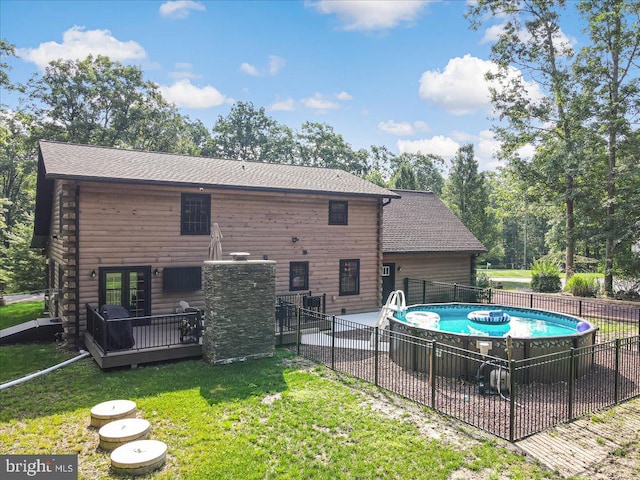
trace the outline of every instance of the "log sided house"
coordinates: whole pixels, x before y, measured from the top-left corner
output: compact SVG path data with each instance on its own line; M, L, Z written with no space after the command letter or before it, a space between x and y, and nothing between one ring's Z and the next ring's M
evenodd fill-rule
M400 196L342 170L217 159L40 141L33 247L41 248L48 259L48 288L55 293L49 299L49 311L62 320L67 343L78 346L87 327L88 305L122 304L134 317L173 314L182 300L194 307L204 307L201 267L208 256L212 223L217 223L222 233L223 259L231 252L248 251L253 258L277 261L276 293L317 292L326 294L326 313L353 313L375 310L381 303L383 205Z
M384 207L383 249L383 298L387 298L388 293L396 289L403 289L405 278L428 280L469 285L474 283L477 255L487 250L449 208L432 192L400 190L392 190L401 196Z

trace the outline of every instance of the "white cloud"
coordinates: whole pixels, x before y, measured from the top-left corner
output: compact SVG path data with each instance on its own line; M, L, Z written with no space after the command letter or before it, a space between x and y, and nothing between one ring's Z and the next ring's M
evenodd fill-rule
M193 72L185 71L172 71L174 72L169 72L168 77L174 79L197 79L202 78L202 75L197 74Z
M295 101L291 98L283 100L278 99L274 103L270 105L268 109L272 111L293 111L295 106Z
M492 62L485 60L467 54L463 57L452 58L443 71L433 70L424 72L420 80L419 94L421 98L441 107L455 115L464 115L489 108L490 104L489 84L485 78L487 72L498 72L498 66ZM535 100L542 97L542 93L538 84L524 80L520 71L511 67L509 73L510 80L519 80L524 84L529 96Z
M176 63L175 65L176 71L169 72L168 76L173 79L197 79L202 77L202 75L197 74L191 71L192 67L191 63Z
M429 138L411 141L407 140L398 140L397 146L400 153L412 153L433 154L448 158L456 154L461 145L451 138L440 135Z
M269 75L275 75L285 66L286 62L284 58L274 55L269 55Z
M416 131L417 132L427 132L431 130L429 126L426 122L422 121L416 121L412 123Z
M179 107L193 108L198 109L204 109L232 102L232 99L225 96L212 86L199 87L192 85L189 79L182 79L169 86L159 86L160 90L164 98Z
M205 11L206 9L205 4L191 0L171 0L164 3L160 7L159 12L163 17L179 19L183 19L188 17L191 11Z
M346 101L350 100L354 99L353 98L350 94L345 91L343 91L338 94L335 95L338 100Z
M243 62L240 67L241 71L249 75L254 76L263 76L267 74L273 76L277 74L285 65L287 61L283 58L275 55L269 55L269 62L268 66L263 69L257 67L253 65L246 62Z
M301 103L307 108L314 110L320 113L324 113L330 110L335 109L339 109L340 105L337 103L327 99L323 95L319 93L315 93L313 97L301 99Z
M240 67L241 71L249 75L254 76L259 76L260 74L257 68L254 66L245 62L243 63L242 63Z
M16 49L17 55L26 61L35 63L41 70L45 69L51 61L58 59L71 60L83 60L89 55L97 56L102 55L108 56L111 60L124 62L134 60L140 60L146 58L147 54L143 47L134 41L121 41L115 38L109 30L93 30L85 31L85 27L79 26L74 26L63 33L63 42L59 43L53 41L42 43L36 48L24 48Z
M333 0L319 0L315 1L307 1L306 4L322 14L336 15L345 30L355 30L364 31L389 29L395 27L401 23L413 23L430 0L367 0L355 1Z
M424 132L429 131L428 125L422 121L417 121L412 123L408 122L396 122L392 120L385 122L379 122L377 127L380 132L386 133L398 136L409 136L413 135L417 132Z

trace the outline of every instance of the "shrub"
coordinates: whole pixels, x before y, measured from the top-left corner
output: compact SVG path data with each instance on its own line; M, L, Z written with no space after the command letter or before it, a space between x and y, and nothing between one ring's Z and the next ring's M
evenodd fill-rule
M475 286L481 288L486 288L490 287L490 280L489 276L485 273L483 272L479 272L481 273L477 273L475 281Z
M601 288L600 282L596 274L579 273L570 277L565 286L565 290L575 296L586 297L595 297L599 292Z
M561 279L560 281L561 272L558 264L553 262L540 260L534 260L532 267L532 273L531 288L537 292L556 292L560 291L561 285Z

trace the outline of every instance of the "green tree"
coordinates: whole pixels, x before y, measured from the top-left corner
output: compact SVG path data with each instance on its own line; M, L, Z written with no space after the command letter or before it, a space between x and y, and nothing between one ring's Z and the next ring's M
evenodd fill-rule
M0 115L0 198L5 198L4 215L7 231L11 230L15 224L24 220L34 207L35 174L37 163L37 142L31 132L35 124L32 118L21 113L2 111ZM4 235L0 232L0 242Z
M604 288L608 296L613 295L613 276L616 245L622 235L620 230L629 231L630 223L627 219L616 215L616 205L626 199L619 198L620 183L627 183L633 176L620 176L621 170L631 174L635 173L628 164L637 164L637 152L630 147L633 143L628 140L633 137L632 128L633 117L638 113L640 87L637 62L640 49L640 2L619 0L584 0L579 5L579 9L588 23L588 31L591 44L584 47L580 52L578 65L576 70L590 100L592 125L594 131L605 140L604 154L600 159L605 164L606 174L603 178L605 217L605 269Z
M478 172L478 163L474 156L473 144L467 144L460 147L452 162L448 177L445 183L443 194L444 201L466 226L483 244L489 252L489 256L497 254L495 250L499 245L498 221L490 208L489 191L485 175Z
M29 108L37 118L42 119L42 138L75 143L175 152L178 147L188 151L192 149L191 145L185 146L185 140L191 132L188 119L180 115L175 107L165 101L154 83L144 79L142 70L136 66L125 66L104 56L90 56L83 60L58 60L51 62L42 75L33 77L27 85L27 92L31 101Z
M403 162L399 163L398 167L390 181L391 186L396 189L413 190L419 190L417 176L413 167L407 160Z
M41 290L45 288L46 269L44 257L37 251L30 247L33 230L33 219L30 215L26 220L15 225L12 231L8 233L4 243L0 245L0 266L4 273L0 281L6 282L8 292L25 292Z
M502 142L502 156L528 175L547 185L549 191L558 192L550 198L542 198L544 204L559 198L564 205L566 262L566 276L570 277L574 272L575 238L575 201L583 159L580 142L576 140L576 130L580 127L581 109L571 72L573 61L573 49L561 38L560 15L565 6L565 0L481 0L470 5L467 15L473 28L478 28L489 18L501 17L501 32L497 41L492 47L492 59L499 67L497 72L486 74L489 80L493 106L502 122L495 126L496 137ZM528 143L538 147L551 144L555 149L538 156L535 165L519 160L517 150ZM530 92L531 86L515 70L514 65L535 81L545 94L537 97Z
M16 88L10 81L9 74L10 68L9 64L5 61L4 57L15 56L15 47L4 39L0 39L0 89L6 89L8 90Z
M335 133L334 129L329 124L310 122L305 122L296 137L299 151L298 155L300 164L328 168L338 168L352 173L363 177L369 172L368 155L366 149L355 152L340 134Z
M414 172L416 181L416 190L426 191L430 191L440 195L444 184L444 179L441 170L444 166L444 160L442 157L432 154L410 153L404 152L390 160L393 171L397 173L400 167L404 164L409 164Z
M229 159L274 163L294 163L294 142L292 130L266 115L264 107L256 109L251 102L237 102L226 117L219 116L212 130L212 137L210 145L206 149L207 155Z

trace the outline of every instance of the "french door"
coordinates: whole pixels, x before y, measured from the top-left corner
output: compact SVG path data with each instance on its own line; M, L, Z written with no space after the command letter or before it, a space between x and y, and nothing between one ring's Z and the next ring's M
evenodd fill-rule
M100 306L107 304L110 305L118 305L127 309L132 317L150 316L151 312L151 294L150 285L151 267L147 266L145 267L101 267L99 275L99 300Z

